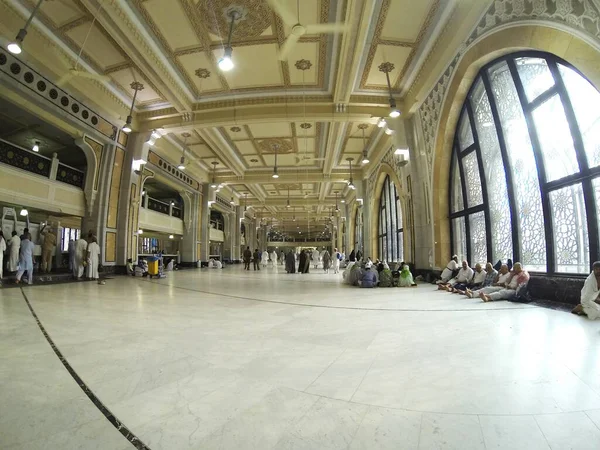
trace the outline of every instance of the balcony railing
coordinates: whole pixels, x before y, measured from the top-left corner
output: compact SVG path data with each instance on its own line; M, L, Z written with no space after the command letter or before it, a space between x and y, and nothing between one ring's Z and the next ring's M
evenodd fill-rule
M183 208L175 206L170 203L155 199L148 196L143 197L142 207L152 211L171 216L176 218L183 219Z
M52 159L0 139L0 162L22 170L54 180L72 185L79 188L84 188L85 172L66 165L61 163L56 158Z

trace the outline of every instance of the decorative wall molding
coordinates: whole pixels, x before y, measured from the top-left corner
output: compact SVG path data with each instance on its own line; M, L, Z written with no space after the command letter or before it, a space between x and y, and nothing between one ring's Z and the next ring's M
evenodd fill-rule
M467 40L463 43L452 61L437 82L419 109L420 121L423 133L428 165L432 167L436 137L441 112L448 88L458 64L463 56L472 45L483 36L504 25L508 24L535 20L565 25L579 34L584 34L600 43L600 11L598 3L594 0L497 0L490 7L481 19Z

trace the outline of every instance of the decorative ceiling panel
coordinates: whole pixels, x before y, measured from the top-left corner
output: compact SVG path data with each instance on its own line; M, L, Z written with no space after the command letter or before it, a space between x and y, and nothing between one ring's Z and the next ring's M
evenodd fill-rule
M78 1L72 0L65 0L61 1L55 1L51 6L49 2L42 3L41 11L58 27L62 27L82 17L87 17L85 8L81 8Z
M382 30L381 37L384 40L391 40L415 43L431 9L435 0L393 0L390 5Z
M254 138L282 137L287 137L292 135L291 127L289 123L284 123L279 122L275 123L269 123L253 124L249 126L249 127Z
M201 45L196 35L188 18L180 5L177 1L152 0L148 0L143 3L143 6L154 22L156 26L172 50L177 51L178 49Z
M80 48L81 48L85 40L85 52L99 67L106 68L127 62L127 60L115 44L104 35L97 23L90 29L91 23L86 22L68 30L65 34ZM86 38L89 30L89 37Z
M193 81L194 85L201 96L205 93L212 93L224 90L217 69L214 68L212 61L211 62L204 51L188 53L176 57L189 79Z
M261 87L275 87L283 84L283 76L280 63L277 58L278 52L278 47L275 43L259 45L239 46L234 49L232 58L235 62L235 70L223 73L225 78L232 89L254 88ZM220 49L214 52L216 58L218 59L223 55Z

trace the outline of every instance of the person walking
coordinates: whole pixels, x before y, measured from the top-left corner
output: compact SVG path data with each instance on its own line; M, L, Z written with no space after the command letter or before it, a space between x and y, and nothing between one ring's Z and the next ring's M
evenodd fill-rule
M24 273L26 271L28 275L28 284L31 285L33 281L33 255L34 245L29 234L29 233L23 235L24 239L22 239L20 244L19 261L19 268L17 272L16 279L16 283L19 284Z
M244 270L250 270L250 264L252 257L252 253L249 246L243 251Z
M253 260L254 270L260 270L260 254L257 248L254 252L253 255Z
M17 234L16 230L12 231L12 236L9 242L9 247L10 251L9 256L9 261L8 268L9 272L16 272L18 269L19 255L21 243L21 239Z
M94 236L91 240L87 247L87 278L93 280L99 281L99 272L98 274L99 262L100 248L97 242L97 238Z
M333 265L332 263L334 273L337 274L339 273L340 266L341 254L339 253L337 248L334 248L333 258Z
M53 233L51 228L49 226L46 230L46 225L43 226L41 233L43 237L44 235L44 240L42 246L42 264L41 271L45 273L49 273L52 268L52 254L56 245L57 241L57 236Z
M3 269L4 252L6 251L7 247L6 242L4 238L3 232L0 230L0 286L2 285Z
M75 257L73 269L73 275L76 280L79 280L84 274L84 267L86 263L87 250L88 244L87 240L81 237L75 242Z

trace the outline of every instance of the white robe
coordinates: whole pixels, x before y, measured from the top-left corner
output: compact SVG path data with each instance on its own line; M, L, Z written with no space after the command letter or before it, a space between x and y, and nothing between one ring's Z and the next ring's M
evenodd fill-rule
M273 264L274 265L276 265L278 260L277 254L274 250L272 253L271 251L270 257Z
M600 291L598 288L598 284L594 272L592 272L587 278L584 284L584 286L581 292L581 303L584 311L588 317L590 319L594 320L600 318L600 305L594 302L598 298Z
M88 263L87 270L87 278L94 279L99 279L98 269L99 265L100 248L98 244L94 242L88 244L87 249L88 254L89 254L87 262Z
M81 278L84 274L84 268L83 264L87 256L86 252L88 244L82 237L75 242L75 256L74 261L73 274L75 278Z
M319 264L320 260L320 256L319 252L315 250L312 254L312 261L315 266Z
M451 260L443 271L441 275L441 281L444 282L448 282L452 276L453 272L459 269L459 265L456 261L452 260Z
M3 276L3 265L4 253L6 250L6 243L3 237L0 237L0 283Z
M269 258L269 255L267 251L263 251L262 254L261 258L262 260L262 264L263 266L267 266Z
M16 272L18 268L19 256L19 252L21 244L21 239L16 235L11 238L9 242L10 253L9 258L9 272Z
M340 265L340 261L338 257L339 254L340 256L339 252L334 252L334 254L332 256L332 267L334 271L334 273L339 273Z

